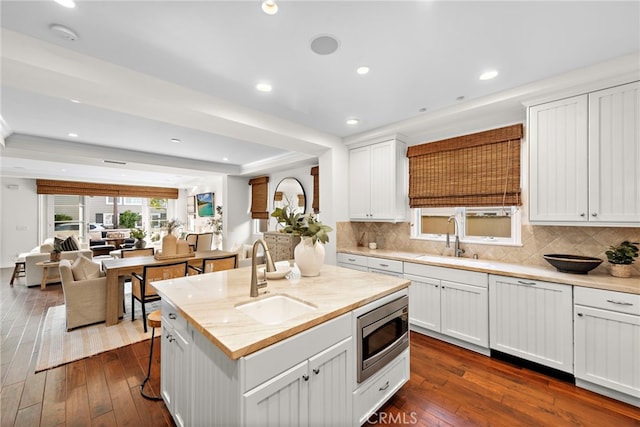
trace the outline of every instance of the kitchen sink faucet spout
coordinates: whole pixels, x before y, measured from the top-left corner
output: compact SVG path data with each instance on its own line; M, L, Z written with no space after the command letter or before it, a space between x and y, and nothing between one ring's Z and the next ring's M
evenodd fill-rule
M465 253L464 249L460 248L459 233L459 224L456 217L453 215L448 218L448 225L453 219L454 223L454 232L455 236L454 247L454 257L461 257ZM449 228L447 225L446 244L446 248L450 248L450 241Z
M266 243L263 239L259 239L254 242L252 250L252 267L251 280L250 297L258 297L258 288L263 288L267 286L266 275L262 280L258 281L257 266L257 251L259 246L263 247L264 254L267 272L271 272L276 271L276 269Z

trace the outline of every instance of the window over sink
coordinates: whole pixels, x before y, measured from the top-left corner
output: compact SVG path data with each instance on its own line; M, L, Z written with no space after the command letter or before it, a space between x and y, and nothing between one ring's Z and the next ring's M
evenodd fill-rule
M411 237L417 239L439 241L445 242L447 231L453 241L455 233L453 221L449 222L449 217L454 216L460 228L457 232L461 242L465 243L497 245L508 245L517 246L521 245L521 220L520 209L516 206L508 206L504 207L466 207L444 208L417 208L412 210L412 224Z

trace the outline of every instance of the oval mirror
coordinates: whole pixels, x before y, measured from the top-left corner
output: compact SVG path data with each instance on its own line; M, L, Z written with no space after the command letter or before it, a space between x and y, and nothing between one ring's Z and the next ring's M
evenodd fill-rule
M277 186L274 195L274 200L273 202L274 208L289 208L289 212L304 214L306 210L306 196L301 183L296 178L288 177L281 180Z

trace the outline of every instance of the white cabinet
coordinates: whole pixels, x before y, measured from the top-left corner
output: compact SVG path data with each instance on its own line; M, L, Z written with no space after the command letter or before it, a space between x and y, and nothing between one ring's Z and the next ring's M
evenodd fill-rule
M594 384L601 387L593 390L640 406L640 295L594 289L574 287L575 368L576 385L592 389ZM613 390L624 394L625 396L612 395L605 390Z
M563 371L573 373L572 286L526 279L490 275L489 281L490 307L490 348Z
M530 221L541 224L620 225L637 226L640 222L640 170L636 167L640 162L640 81L531 107L529 111L530 173Z
M483 273L411 263L404 263L404 277L412 282L409 288L409 318L411 326L414 330L432 335L429 331L435 332L437 338L448 337L453 338L455 344L469 343L473 346L464 346L476 351L486 352L479 349L488 349L489 345L488 282L488 275Z
M321 426L348 425L351 417L350 386L347 373L351 360L352 339L348 338L305 361L298 364L281 374L246 393L243 398L245 402L246 425L253 426Z
M186 321L171 304L162 300L162 330L161 349L162 353L161 374L161 395L174 419L176 425L182 427L190 425L191 405L190 399L191 375L190 369L191 365L189 358L190 354L190 329Z
M345 253L337 253L337 265L341 267L348 268L360 271L368 271L368 266L367 257L362 255L349 254Z
M349 150L349 205L350 219L358 221L401 221L406 219L408 206L407 189L407 172L406 143L396 139L389 140L355 148Z

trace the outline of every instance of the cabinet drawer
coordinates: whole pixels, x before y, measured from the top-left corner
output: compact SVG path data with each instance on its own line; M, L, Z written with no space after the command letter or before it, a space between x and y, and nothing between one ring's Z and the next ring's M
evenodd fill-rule
M574 302L575 304L636 315L640 315L640 295L611 291L574 286Z
M174 329L184 336L187 336L188 322L171 303L162 298L161 303L162 323L166 324L167 329Z
M367 266L372 269L381 270L398 273L403 273L403 261L390 260L382 258L368 257L367 260Z
M361 425L405 383L409 380L409 350L406 350L386 367L365 382L357 389L353 392L354 413L357 423L356 425Z
M358 255L343 253L337 253L337 261L344 264L359 265L357 266L367 267L367 257L362 255Z

